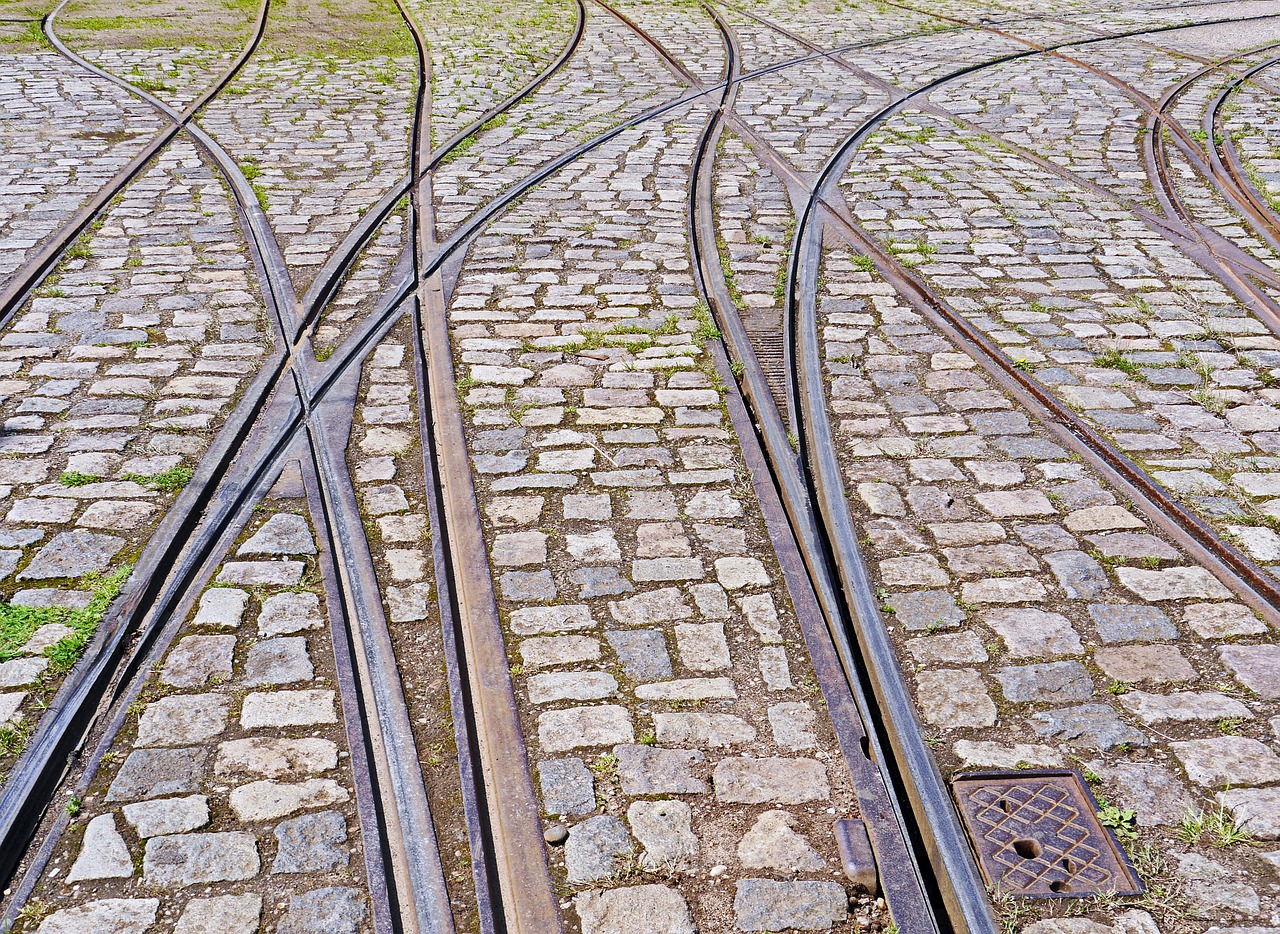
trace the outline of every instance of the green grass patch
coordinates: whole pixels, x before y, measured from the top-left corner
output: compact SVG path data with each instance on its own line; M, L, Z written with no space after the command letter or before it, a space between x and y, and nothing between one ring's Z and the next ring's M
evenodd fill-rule
M59 482L68 487L78 487L94 483L99 482L103 479L99 476L73 471L68 471L61 474L59 478Z
M1093 361L1093 365L1097 367L1116 369L1138 379L1142 379L1141 368L1134 362L1125 358L1119 351L1112 349L1098 356Z
M144 475L131 473L122 475L122 480L135 482L152 490L164 492L176 492L182 489L190 480L194 474L194 468L180 465L158 474Z
M0 603L0 661L7 661L20 655L22 647L36 630L51 623L60 623L71 628L75 632L44 651L50 660L48 674L60 674L70 669L95 631L112 600L116 597L132 569L132 565L126 565L107 575L88 575L81 579L81 586L93 591L93 600L84 608L79 610L62 607L29 607Z

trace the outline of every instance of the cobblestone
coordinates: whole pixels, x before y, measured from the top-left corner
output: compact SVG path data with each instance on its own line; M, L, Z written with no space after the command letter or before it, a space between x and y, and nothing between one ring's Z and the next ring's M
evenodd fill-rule
M1170 209L1143 156L1145 108L1208 61L1280 36L1267 18L1094 42L1101 30L1146 29L1253 11L1251 5L1093 8L1016 1L1000 16L954 0L925 9L764 0L722 12L747 70L778 66L738 83L713 164L715 250L734 304L797 446L805 438L784 373L787 299L797 211L824 162L883 106L938 78L855 141L826 201L816 322L827 412L859 546L939 770L1079 768L1148 884L1209 932L1261 932L1276 919L1275 874L1251 849L1194 839L1195 816L1230 815L1243 830L1274 841L1280 769L1280 657L1269 622L1066 442L1072 427L1042 423L847 242L851 222L1053 396L1270 575L1280 568L1280 344L1261 315L1280 256L1201 169L1203 114L1234 68L1266 60L1260 49L1168 100L1169 184L1192 220ZM798 620L731 422L689 244L689 167L719 92L711 91L616 135L541 181L488 220L421 291L443 294L469 458L552 875L569 925L588 933L884 929L883 909L849 898L830 824L859 810ZM316 570L331 536L311 528L295 468L243 531L131 702L125 726L38 886L41 932L361 932L373 930L345 690ZM0 598L31 626L0 644L0 728L16 737L37 724L82 633L88 635L266 355L268 323L226 192L191 144L178 139L104 214L0 334ZM229 148L253 186L300 293L361 215L408 172L414 57L391 5L323 15L379 34L334 46L303 10L274 8L265 44L198 119ZM606 8L589 7L579 48L541 87L440 158L418 203L395 206L294 355L325 368L409 262L410 218L421 219L426 251L553 157L692 88ZM462 800L439 596L417 388L427 378L408 316L378 334L359 367L346 458L398 664L433 817ZM37 50L7 55L0 104L0 274L3 278L160 124L144 106ZM426 32L431 78L424 128L436 147L546 67L570 37L573 5L530 0L497 6L408 0ZM231 57L212 41L207 48L92 48L92 60L183 104ZM623 0L621 5L709 87L726 67L725 45L707 9ZM1279 192L1273 88L1265 73L1230 96L1218 123L1267 197ZM1183 924L1157 898L1024 925L1028 934L1167 934ZM472 917L467 830L446 819L435 826L457 920ZM1043 55L1028 43L1092 41ZM1022 921L1058 910L1019 902Z

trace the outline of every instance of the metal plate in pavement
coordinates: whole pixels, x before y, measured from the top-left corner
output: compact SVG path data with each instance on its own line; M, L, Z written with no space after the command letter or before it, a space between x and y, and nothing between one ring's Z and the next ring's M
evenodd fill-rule
M1144 889L1115 836L1099 822L1096 803L1079 773L1069 770L965 773L954 778L951 786L986 883L1013 895L1036 897L1077 897L1101 893L1140 894Z

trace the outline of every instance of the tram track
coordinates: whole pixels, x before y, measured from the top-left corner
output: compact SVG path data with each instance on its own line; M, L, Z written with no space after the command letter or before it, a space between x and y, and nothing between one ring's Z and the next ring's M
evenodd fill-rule
M256 50L264 34L271 0L262 0L252 35L238 56L214 84L172 119L171 124L150 140L139 154L118 172L84 205L55 231L20 268L11 275L0 291L0 328L6 327L20 308L55 267L78 237L83 234L114 198L139 176L162 150L194 119L195 115L231 82ZM37 20L47 36L50 22L67 3L63 1L49 14ZM81 65L118 85L119 81L109 74L82 61ZM55 47L65 56L68 51L60 42Z
M279 331L289 349L273 363L274 372L261 374L258 382L270 385L263 388L256 411L260 413L265 409L269 397L276 400L270 403L283 418L283 427L277 426L272 417L270 427L263 428L261 418L252 432L246 431L242 438L245 442L241 459L234 472L226 472L217 492L205 494L209 500L222 499L232 490L231 500L221 511L224 518L220 527L216 524L201 534L206 537L214 530L220 529L220 541L234 528L235 517L243 515L273 471L297 449L297 445L305 440L310 449L311 469L315 470L319 498L313 504L313 513L324 516L326 533L332 537L333 550L338 559L334 572L348 619L353 616L362 621L361 613L375 606L380 610L382 605L376 597L377 583L368 553L368 544L359 528L359 515L350 479L345 467L332 459L332 452L342 448L341 439L336 439L330 433L333 422L350 424L350 407L353 399L350 377L373 346L406 313L413 322L415 370L420 405L418 419L424 441L423 454L429 489L435 492L429 499L429 513L433 530L443 530L445 534L433 534L432 541L438 580L438 600L445 626L447 643L452 639L450 662L450 687L455 719L459 726L459 740L467 740L467 747L483 754L480 744L475 741L475 733L468 735L464 732L467 724L476 723L475 730L483 731L489 728L476 722L484 717L483 711L502 707L511 691L510 676L499 670L497 680L492 682L484 680L494 668L505 669L505 656L497 659L501 664L495 662L491 646L487 648L481 645L481 637L456 621L461 606L479 606L483 614L489 612L482 590L487 583L489 590L489 601L492 602L492 585L486 562L478 566L470 563L478 554L483 561L483 538L475 537L479 532L478 519L474 528L460 528L459 516L467 514L468 508L474 516L474 491L468 491L469 484L459 478L464 475L469 478L465 462L457 460L457 452L465 451L464 442L460 434L462 422L457 413L457 398L456 385L452 377L452 362L448 350L448 334L444 316L444 297L448 294L442 283L442 273L450 263L462 256L474 236L501 210L538 182L565 165L628 128L684 105L695 99L721 92L720 102L704 134L693 170L693 181L690 209L692 236L698 256L697 264L704 291L721 321L728 322L733 318L732 301L726 304L727 290L724 286L722 271L718 284L714 272L718 265L714 260L714 226L711 214L711 184L715 146L714 137L725 120L726 109L731 110L733 93L742 81L750 80L753 75L736 75L737 56L733 49L731 37L722 22L716 21L724 36L729 57L728 71L723 80L716 84L703 87L691 81L698 89L697 93L686 94L677 99L636 118L545 166L483 210L441 243L436 243L432 233L424 232L429 212L423 209L421 194L422 184L428 184L431 167L439 162L443 152L427 153L422 146L420 126L416 124L413 166L406 191L414 194L413 230L412 243L414 271L408 275L400 274L383 295L374 311L328 363L316 362L310 351L306 330L336 290L337 284L378 226L370 219L367 236L353 231L336 255L343 254L349 258L325 265L324 281L317 290L315 284L302 300L289 297L291 285L286 288L287 270L283 279L270 286L279 296L274 304ZM832 564L836 565L836 570L845 580L846 588L863 595L871 593L869 585L856 583L856 570L841 566L840 558L845 540L839 536L839 523L834 534L830 527L824 530L816 527L814 516L801 504L812 497L815 490L823 496L829 510L835 509L831 504L835 495L825 485L825 481L817 480L809 490L802 490L798 461L790 452L781 428L781 418L763 418L760 414L771 402L761 372L749 368L743 382L747 405L757 413L757 425L763 420L769 423L759 428L764 439L763 450L767 450L773 463L772 482L781 494L766 495L768 485L758 485L771 531L775 531L775 540L784 542L779 548L784 568L789 570L788 579L794 596L798 589L803 593L806 589L797 582L807 579L809 596L798 597L797 604L820 603L829 621L835 613L835 603L838 599L831 584ZM523 878L531 883L518 893L543 902L541 915L524 915L518 909L512 915L513 907L520 905L519 900L507 909L507 922L524 918L527 926L510 928L544 931L553 929L542 925L553 923L559 925L554 896L548 884L544 889L539 887L545 868L540 841L531 841L536 844L530 851L527 845L530 841L526 839L524 845L515 848L524 850L522 857L527 867L514 873L509 865L505 870L494 870L489 863L475 866L478 898L482 880L506 879ZM849 237L856 237L856 232L848 229L849 222L829 206L829 194L820 194L824 184L836 176L833 168L832 172L823 171L808 200L816 220L811 220L808 210L797 234L797 243L803 242L805 255L800 259L800 249L794 252L795 261L806 270L793 270L792 285L805 295L806 283L816 282L816 267L813 263L814 250L820 248L822 225L828 222L843 228ZM810 372L796 374L796 385L805 387L806 391L799 401L802 410L807 409L805 421L814 422L817 418L812 406L821 401L821 371L811 371L813 366L821 367L814 355L816 344L808 347L802 358ZM536 809L530 822L528 806L531 802L531 786L526 799L523 787L508 788L511 796L507 800L518 799L506 817L518 831L504 831L515 834L522 833L527 837L530 824L536 829ZM853 657L847 633L844 642L836 638L836 644L844 656L838 662L830 656L821 663L818 658L819 652L812 640L809 647L815 656L815 664L821 672L826 665L843 665L845 678L851 678L850 670L860 668L859 660ZM885 812L886 807L891 813L893 801L882 795L867 797L864 812L876 811L867 815L890 824L900 819L897 815ZM174 593L168 604L180 619L186 614L175 612L181 600L190 600L198 572L192 569L184 587L168 588L165 594ZM479 804L469 806L468 821L473 841L490 829L485 823L486 807ZM745 450L748 446L746 442L747 408L734 393L729 406L731 416L743 439ZM743 355L749 353L749 344L744 342L731 324L726 324L723 329L729 334L730 351L740 361L748 358ZM492 782L513 782L528 784L527 763L518 780L510 775L516 771L513 767L486 777ZM484 769L476 769L473 762L471 782L474 788L474 802L484 801L486 775L476 775ZM734 383L728 358L717 345L715 349L717 365L727 383ZM394 656L390 655L389 642L379 647L371 657L365 646L365 665L380 659L384 663L389 656L394 666ZM821 461L814 454L821 451L820 427L806 438L810 459ZM842 744L847 744L846 757L856 748L860 751L863 738L847 731L841 737ZM789 534L805 543L802 554L794 544L786 544L785 535L787 531L783 512L791 514ZM578 2L579 15L576 36L565 53L563 61L567 59L581 34L583 17L582 5ZM874 600L869 607L856 600L858 607L854 615L867 613L873 621L878 611ZM762 449L753 445L746 453L749 462L763 464ZM962 910L975 912L973 926L966 929L982 930L977 903L978 894L971 906ZM380 702L388 709L404 709L403 691L398 701L394 698ZM270 250L264 250L262 256L255 252L255 257L262 268L268 268ZM883 262L887 269L893 266L893 258L886 253L877 258L877 267ZM367 694L377 679L366 676L366 684L360 689ZM362 634L377 639L382 638L375 621L374 629ZM862 762L856 754L850 759L851 767L862 767ZM858 561L856 539L849 538L854 544L851 552L852 560ZM896 871L904 871L910 867L906 864L895 860ZM999 351L995 349L991 372L995 373ZM474 678L481 679L468 688L467 679L468 672ZM808 523L801 523L796 518L796 513L804 512ZM523 745L509 751L523 758ZM890 742L902 742L901 737L890 731ZM854 689L851 695L860 700L867 695ZM286 391L285 376L292 382L292 391ZM865 632L858 632L859 644L868 637ZM874 751L870 758L879 762L884 762ZM205 562L214 546L210 545L205 550ZM814 569L826 567L825 578ZM143 667L140 660L132 666L135 671ZM815 373L819 395L813 393ZM779 463L793 465L780 472ZM235 448L231 448L225 456L229 458L235 454ZM496 604L493 610L492 623L496 625ZM478 703L473 699L476 694L485 695ZM438 439L434 445L425 443L428 438ZM456 135L454 145L467 137ZM393 667L391 671L392 680L398 685ZM269 282L278 273L268 273L267 278ZM508 895L508 889L504 888L502 894L504 900ZM519 739L519 726L517 721L515 737ZM871 684L873 692L879 693L878 686ZM244 193L237 191L237 204ZM499 801L496 806L500 812L504 805ZM491 737L488 742L492 744L500 740ZM486 858L501 859L496 853ZM0 813L3 813L3 799L0 799ZM419 930L433 930L420 924ZM392 208L399 198L388 202ZM962 854L967 858L967 849L961 849ZM249 434L254 434L256 440L250 441ZM819 233L815 236L813 232L815 224ZM807 573L799 567L807 564ZM823 540L837 543L823 545ZM876 742L871 740L872 749L876 748ZM259 251L262 247L253 237ZM362 541L365 546L362 554L360 546ZM551 894L548 907L546 894ZM500 738L503 734L499 732L493 735ZM830 466L823 466L821 470L829 470ZM361 653L357 644L357 659ZM501 644L500 629L497 643ZM904 931L913 929L903 925ZM846 508L841 497L841 508ZM189 566L194 556L186 561ZM422 49L419 43L420 63ZM867 665L865 657L860 664ZM883 849L877 851L877 855L884 853ZM985 901L980 909L986 910ZM385 618L381 625L385 631ZM460 754L464 745L460 741ZM473 125L478 129L483 123ZM811 635L806 629L806 639ZM520 872L530 873L521 877ZM921 747L927 757L928 751ZM855 580L851 587L849 580ZM356 669L361 666L357 660ZM420 910L417 917L423 917ZM838 468L835 475L838 481ZM975 342L974 347L981 349ZM365 218L370 218L372 211ZM813 272L808 271L812 265Z
M877 268L916 307L983 363L986 370L1041 418L1049 427L1071 426L1064 438L1076 452L1094 462L1111 481L1121 484L1157 525L1200 559L1216 569L1215 575L1273 624L1280 622L1280 588L1273 577L1174 497L1141 468L1013 362L984 335L894 259L891 254L857 226L829 180L840 171L835 158L849 160L858 144L913 99L976 69L970 67L959 73L939 78L893 102L861 126L823 170L814 192L826 186L831 190L820 199L826 216L856 250L875 259ZM1280 336L1280 318L1270 313L1271 298L1239 276L1226 275L1229 283L1233 280L1245 300L1254 299L1265 311L1260 317ZM808 318L789 312L783 319L794 327ZM787 375L799 385L798 375L805 370L792 362ZM1110 36L1065 44L1086 45L1121 37ZM1038 53L1063 55L1053 47L1037 47ZM820 417L821 405L815 400L810 403L814 417ZM832 506L843 501L843 494L827 496ZM821 385L813 371L807 375L811 387ZM798 392L794 403L799 408L804 405L804 396ZM988 27L947 18L972 28ZM816 354L816 332L809 351ZM795 348L799 343L789 338L787 346Z
M787 377L794 389L793 406L802 416L796 423L804 456L797 462L785 437L783 424L721 272L713 261L715 237L710 205L693 206L693 238L701 247L697 264L704 291L743 370L739 380L754 412L756 429L768 452L776 485L784 494L796 536L804 542L811 579L830 566L840 578L842 595L854 601L853 612L844 611L862 653L861 665L900 761L910 762L912 780L933 786L923 794L917 784L905 794L926 816L925 827L943 839L932 839L925 849L954 861L942 871L956 874L949 891L932 896L954 924L978 931L993 924L984 898L971 896L980 890L972 864L964 865L968 847L929 751L920 738L922 732L889 642L849 513L826 406L816 326L816 290L823 229L829 220L860 253L873 257L887 279L1026 407L1062 436L1068 447L1087 457L1107 478L1125 490L1162 529L1201 561L1219 568L1217 575L1267 618L1276 618L1277 593L1270 576L1165 492L1148 475L1005 358L1003 354L854 226L848 212L830 208L838 196L831 182L855 143L914 97L957 75L948 75L923 89L901 93L884 83L892 102L868 121L835 153L814 182L797 231L786 295L792 311L783 316L794 336ZM806 181L779 158L759 135L733 117L728 94L703 138L694 170L696 180L720 121L730 122L793 192ZM667 51L626 17L616 14L682 76L693 78ZM833 620L829 583L822 591L828 620ZM701 198L710 199L709 183L700 183ZM827 58L832 54L809 43L802 43ZM961 76L992 63L964 69ZM826 561L812 554L825 550ZM887 891L892 911L895 894Z
M278 335L298 335L246 392L237 413L215 443L216 461L206 457L186 493L191 508L171 511L153 542L167 542L165 553L140 560L138 582L110 612L102 628L102 645L80 676L55 698L57 717L45 717L0 797L0 848L14 863L3 870L8 877L61 783L58 778L100 714L102 702L118 703L171 618L184 618L178 608L191 591L214 546L252 506L257 492L279 470L297 444L312 431L330 396L340 396L344 375L357 366L404 313L404 303L415 293L415 278L402 274L334 357L321 364L315 360L284 265L262 255L275 241L264 221L267 237L249 243L267 290ZM424 279L436 274L449 258L463 250L487 221L541 180L624 131L680 106L691 96L687 95L625 122L546 165L422 257L419 273ZM558 914L548 880L546 887L513 889L516 907L541 897L542 913L528 916L526 931L545 931L541 920ZM528 775L470 766L468 770L489 780L528 785ZM39 872L29 873L6 911L6 918L15 918L38 879ZM520 848L512 856L546 874L539 833L537 846ZM494 648L488 648L489 662L472 666L492 679L494 670L505 672L505 653L502 666L493 665ZM52 854L61 834L54 834L37 855L37 871ZM517 806L507 820L525 821L529 808ZM522 755L523 743L496 747ZM247 190L236 190L238 207L250 199ZM355 558L367 580L372 568ZM427 846L431 838L419 837L413 845ZM460 723L475 723L474 709ZM162 566L172 569L166 578L157 573ZM474 743L460 743L460 755ZM454 698L467 706L465 692ZM511 691L508 675L499 679Z
M702 135L691 170L690 238L699 288L744 372L736 379L725 349L717 346L716 363L730 392L729 408L748 462L761 468L751 472L827 701L858 799L861 824L890 912L900 930L911 933L996 930L962 831L902 684L890 702L891 718L884 717L885 697L877 697L879 711L871 701L876 689L867 666L864 615L876 603L868 585L860 594L836 578L841 561L838 550L857 540L831 542L814 509L813 489L807 488L768 383L732 299L719 262L712 195L716 144L725 122L747 138L775 172L786 168L780 155L732 114L740 57L731 28L718 12L707 6L726 45L725 90ZM644 40L671 68L697 86L697 79L655 38L603 0L594 0ZM901 802L904 797L928 817L926 825ZM792 173L791 188L804 182Z
M279 347L291 345L287 355L278 355L273 371L264 371L245 397L244 417L231 420L238 430L219 449L226 449L211 477L197 476L189 490L202 489L185 513L188 530L191 517L207 510L212 500L223 500L215 523L203 523L197 533L167 538L169 542L188 540L180 563L186 572L166 592L161 608L172 608L172 601L192 592L196 566L206 562L211 549L252 507L255 491L276 470L303 430L307 433L316 474L323 479L321 503L337 530L334 540L341 550L337 578L346 602L344 620L358 619L363 631L352 633L352 642L363 650L361 691L365 696L383 694L373 705L375 716L396 722L378 724L383 755L374 757L395 797L412 799L401 809L410 815L407 828L393 815L394 833L370 832L369 837L392 841L402 873L413 877L399 894L399 902L414 902L407 914L418 922L410 930L435 931L452 930L446 893L434 841L402 690L398 698L385 695L399 686L372 564L358 519L349 475L335 464L324 440L323 420L350 423L350 392L345 413L332 414L335 400L344 395L335 377L318 393L311 372L317 365L305 335L306 330L280 250L246 180L230 157L199 129L185 126L180 115L150 95L103 71L100 75L141 96L173 121L174 134L188 128L230 180L243 223L253 232L248 244L264 284ZM140 661L156 640L165 641L159 622L165 615L152 611L140 628L125 620L102 628L110 632L103 650L95 654L90 678L81 678L62 693L60 710L70 710L75 722L42 723L40 731L14 771L27 780L15 795L12 780L0 802L4 852L16 862L23 850L20 841L30 835L57 783L48 780L61 751L67 752L92 725L96 695L101 693L132 629L141 629L116 683L116 696L136 673L145 669ZM276 412L264 421L269 426L285 420L295 429L284 444L274 444L270 459L244 479L226 462L238 452L239 474L255 462L245 454L259 449L247 429L258 427L253 416L274 405ZM10 917L19 909L61 834L56 827L37 859L36 868L10 905ZM402 930L399 914L384 909L378 930ZM64 55L96 73L100 72L61 44L46 21L51 39ZM156 574L144 557L139 566L144 586L154 590ZM293 394L302 404L281 404L279 394L287 379L291 377ZM170 554L154 562L155 569L174 563ZM265 5L254 47L265 27ZM463 758L472 744L458 744ZM375 809L382 815L388 804L386 800ZM351 370L355 358L348 358L344 371ZM336 279L343 271L332 268L329 274ZM186 613L167 614L180 621ZM385 775L394 763L395 777ZM175 509L165 523L175 522ZM122 601L137 606L138 599ZM463 771L475 771L468 762Z

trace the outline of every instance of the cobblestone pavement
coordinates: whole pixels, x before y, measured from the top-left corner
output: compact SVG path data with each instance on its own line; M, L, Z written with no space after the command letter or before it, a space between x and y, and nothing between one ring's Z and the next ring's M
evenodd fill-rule
M46 782L52 803L0 902L14 931L44 934L380 933L426 896L415 852L434 851L444 902L414 930L486 931L493 903L518 904L501 847L522 828L546 842L535 862L565 931L600 934L810 930L916 932L887 870L872 892L847 875L833 822L860 818L862 764L844 680L815 648L831 638L800 586L828 557L797 558L772 509L789 470L815 485L807 503L831 529L850 519L877 613L860 624L885 630L937 771L1076 769L1145 890L1026 899L992 885L993 930L1034 934L1275 934L1280 926L1280 605L1280 430L1280 3L783 0L699 5L677 0L348 0L343 4L273 3L259 38L256 3L120 8L105 0L74 2L48 26L91 63L180 109L204 94L250 44L246 63L193 119L231 156L228 164L181 133L107 206L42 279L28 260L165 125L149 103L68 60L41 39L42 2L0 3L0 285L17 294L0 335L0 820L8 820L71 705L84 703L82 750ZM730 314L738 317L791 441L759 472L760 440L733 428L751 368L732 363ZM488 698L513 697L526 804L506 798L470 698ZM450 670L451 653L474 651L467 575L491 579L500 671ZM413 822L397 761L420 773L428 841L396 836ZM1137 496L1079 438L1110 445L1156 499ZM838 477L822 477L813 406L830 419ZM156 602L155 629L112 642ZM383 219L340 263L374 205ZM693 221L709 207L715 242L703 242ZM394 667L376 682L379 632ZM100 660L121 677L86 684ZM459 530L479 518L475 553ZM1230 567L1257 567L1254 591ZM813 324L818 360L799 339Z

